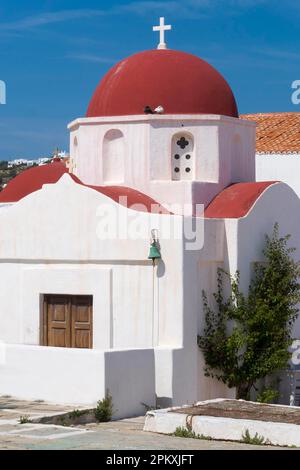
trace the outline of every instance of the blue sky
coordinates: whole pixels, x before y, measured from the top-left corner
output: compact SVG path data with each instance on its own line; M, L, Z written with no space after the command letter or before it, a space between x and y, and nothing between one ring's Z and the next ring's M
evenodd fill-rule
M291 83L300 77L300 2L289 0L207 0L134 1L58 0L38 1L1 0L0 9L0 79L7 83L7 105L0 105L0 159L12 159L17 157L34 158L51 153L55 146L68 149L68 138L67 123L79 116L83 116L96 85L108 69L117 61L136 52L157 47L158 34L152 32L152 26L158 24L158 16L165 16L167 24L172 23L173 30L167 33L168 47L193 53L208 61L222 73L230 84L236 96L240 113L287 111L300 111L300 107L291 103Z

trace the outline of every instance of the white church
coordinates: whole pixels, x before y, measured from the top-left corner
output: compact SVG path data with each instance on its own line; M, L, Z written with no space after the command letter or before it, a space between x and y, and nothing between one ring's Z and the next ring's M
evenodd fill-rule
M86 116L69 123L71 164L69 169L56 157L51 164L27 170L12 180L0 194L0 394L21 398L71 404L93 405L110 390L117 417L132 416L145 412L144 404L151 406L181 405L204 399L234 396L234 391L215 380L204 377L204 361L197 345L197 335L203 331L202 289L211 295L216 289L217 268L222 267L233 274L240 269L242 286L247 288L253 263L261 260L265 234L270 234L276 221L284 234L291 233L293 246L300 250L300 199L287 184L276 181L255 181L255 123L239 116L233 92L223 77L205 61L191 54L167 49L164 36L165 30L170 29L160 18L160 41L157 49L138 53L117 63L102 79L89 104ZM300 322L295 325L294 337L300 337Z

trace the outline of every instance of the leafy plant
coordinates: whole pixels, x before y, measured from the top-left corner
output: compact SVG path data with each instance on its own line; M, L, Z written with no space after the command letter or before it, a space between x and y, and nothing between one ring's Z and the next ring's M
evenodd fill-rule
M206 436L202 434L196 434L195 432L188 429L184 427L177 427L175 431L172 435L175 437L187 438L191 438L203 440L213 440L213 438ZM242 434L242 438L241 442L246 443L244 444L259 445L263 445L272 444L262 436L258 435L256 432L254 436L251 436L249 431L247 428L246 431Z
M263 253L266 261L262 264L255 263L254 271L247 296L240 289L240 274L238 270L233 277L221 269L218 270L217 285L217 292L213 293L216 309L211 308L209 304L207 294L203 291L203 301L206 323L203 335L198 337L198 345L203 352L206 364L205 372L207 376L216 377L228 386L237 388L237 398L249 399L251 389L257 380L286 367L290 356L288 349L292 341L291 334L293 325L298 315L297 305L300 300L300 286L299 282L300 268L299 262L295 262L292 257L293 248L287 246L290 236L279 237L278 223L274 225L272 237L266 236L265 246ZM223 287L223 281L224 275L229 282L232 293L224 300Z
M71 419L75 419L80 417L86 414L87 412L87 410L81 410L75 409L67 415Z
M256 433L252 438L248 429L247 428L244 434L243 432L242 439L241 443L242 442L246 444L259 445L264 445L268 443L263 436L258 435L258 433Z
M24 415L19 417L19 422L20 424L24 424L31 423L32 421L29 417L28 415Z
M265 388L257 395L256 400L257 402L262 403L274 403L274 401L278 398L279 394L279 392L273 388Z
M97 406L95 409L95 417L98 422L106 422L111 421L113 413L113 404L112 397L108 391L107 392L105 398L99 401L98 400Z
M207 436L197 434L193 431L184 427L177 427L174 433L173 432L173 436L178 437L186 438L190 438L206 440L211 440L213 439Z
M190 438L197 438L197 435L192 431L184 427L177 427L173 435L177 437Z

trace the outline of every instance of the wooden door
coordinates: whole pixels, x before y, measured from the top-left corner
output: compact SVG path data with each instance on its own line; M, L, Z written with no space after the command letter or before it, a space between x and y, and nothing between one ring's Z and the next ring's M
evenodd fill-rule
M49 295L44 295L43 322L43 327L42 344L55 347L84 348L92 348L92 296Z
M71 300L71 348L92 348L92 298L89 296L74 296Z

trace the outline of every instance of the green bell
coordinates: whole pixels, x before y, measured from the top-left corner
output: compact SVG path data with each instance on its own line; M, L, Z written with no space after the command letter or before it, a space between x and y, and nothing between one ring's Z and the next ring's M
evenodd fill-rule
M154 240L151 244L150 250L149 254L148 259L152 259L154 261L156 259L161 259L161 254L158 248L156 240L155 242Z

